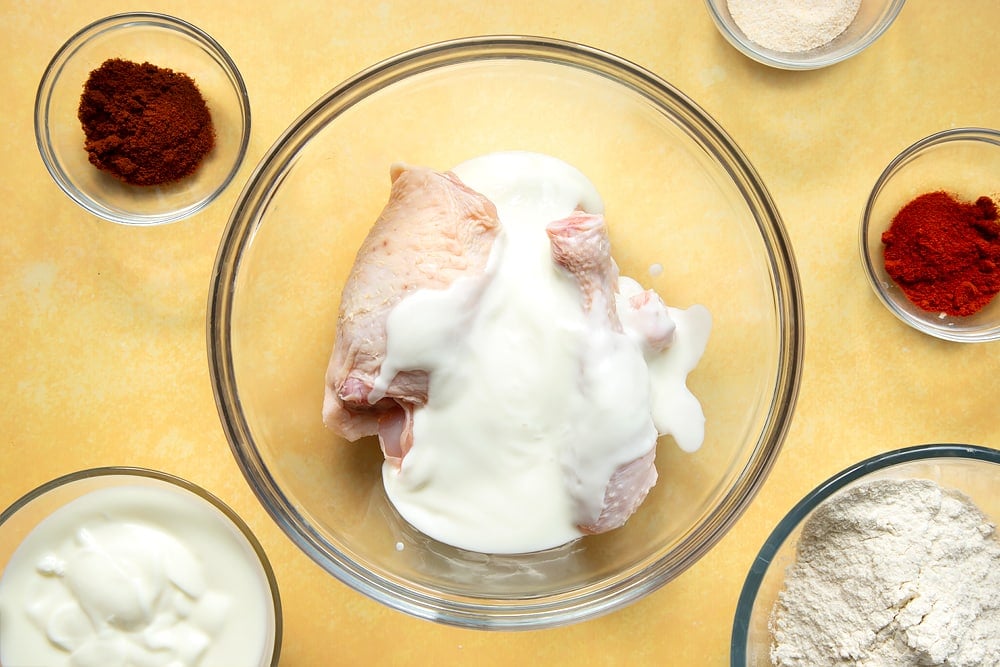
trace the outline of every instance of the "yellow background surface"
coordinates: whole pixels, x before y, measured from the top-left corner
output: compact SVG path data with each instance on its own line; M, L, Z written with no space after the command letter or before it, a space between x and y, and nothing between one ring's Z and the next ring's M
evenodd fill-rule
M797 500L829 475L874 453L924 442L967 442L999 448L1000 343L969 345L941 342L908 329L879 303L865 280L858 257L857 226L869 189L887 162L911 142L938 130L965 125L1000 127L997 40L1000 6L996 0L910 0L890 30L867 52L834 67L810 72L779 72L746 59L719 36L701 0L570 0L487 2L149 2L4 2L0 4L5 50L0 115L0 343L0 508L55 475L99 465L139 465L174 473L203 486L231 505L256 532L274 565L283 600L285 629L281 665L547 664L588 665L726 665L733 613L746 571L770 530ZM219 239L242 186L270 144L313 101L350 75L388 56L432 41L487 33L525 33L574 40L615 53L665 78L699 104L725 128L758 170L781 212L798 261L805 305L806 357L795 417L777 464L753 504L721 542L683 575L635 605L597 620L548 631L490 633L440 626L391 611L347 588L311 563L268 518L240 474L219 424L208 373L205 326L208 286ZM229 190L193 219L153 229L134 229L103 222L85 213L56 187L41 163L32 132L32 109L38 81L51 56L73 32L100 16L137 8L174 14L205 29L229 51L245 78L252 106L253 128L247 159Z

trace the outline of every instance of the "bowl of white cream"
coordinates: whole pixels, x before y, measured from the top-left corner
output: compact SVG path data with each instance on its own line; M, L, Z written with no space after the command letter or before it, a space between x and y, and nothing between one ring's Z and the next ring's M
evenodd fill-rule
M244 522L218 498L192 483L161 472L141 468L108 467L84 470L57 478L31 491L0 514L0 663L8 667L66 664L94 667L122 664L198 667L263 667L277 664L281 639L280 601L275 578L263 549Z
M752 564L737 605L731 642L732 667L809 665L819 667L848 664L897 665L991 665L1000 663L1000 538L995 528L1000 518L1000 450L962 444L926 444L886 452L854 464L823 482L792 508L771 533Z
M303 113L266 154L233 211L217 255L208 308L209 361L219 414L237 462L262 504L295 544L338 580L396 610L439 622L475 628L526 629L571 623L619 609L675 579L721 538L754 496L777 455L794 408L802 357L801 299L795 263L777 210L752 166L723 130L687 97L659 77L617 56L578 44L528 36L486 36L432 44L380 62L336 87Z

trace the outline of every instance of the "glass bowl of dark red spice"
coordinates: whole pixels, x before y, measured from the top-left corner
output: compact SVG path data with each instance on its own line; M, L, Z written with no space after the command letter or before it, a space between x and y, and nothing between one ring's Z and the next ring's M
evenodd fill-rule
M59 187L87 211L106 220L126 225L149 226L177 221L197 213L216 199L234 178L245 157L250 131L250 105L244 82L233 60L216 40L197 27L181 19L157 13L121 13L95 21L74 34L54 55L39 83L35 107L35 137L44 164Z
M921 332L945 340L961 342L984 342L1000 340L1000 227L997 208L1000 203L1000 131L980 128L957 128L938 132L911 145L891 161L876 182L864 210L860 230L860 244L863 267L877 296L897 318Z

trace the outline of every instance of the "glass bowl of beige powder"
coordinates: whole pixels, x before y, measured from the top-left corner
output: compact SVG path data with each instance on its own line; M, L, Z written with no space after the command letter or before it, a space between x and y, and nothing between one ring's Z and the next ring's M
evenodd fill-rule
M928 444L896 450L864 460L831 477L802 499L777 525L752 564L737 605L731 642L731 664L735 666L879 664L910 665L1000 665L1000 542L994 525L1000 518L1000 451L972 445Z
M786 70L806 70L826 67L850 58L872 45L892 24L903 7L904 0L706 0L708 11L724 38L744 55L763 64Z

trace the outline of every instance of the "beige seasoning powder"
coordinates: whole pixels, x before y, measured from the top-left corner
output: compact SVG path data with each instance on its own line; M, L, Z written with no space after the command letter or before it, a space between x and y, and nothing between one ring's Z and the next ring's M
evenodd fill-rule
M854 19L860 7L861 0L728 0L727 4L732 18L748 39L768 49L788 53L808 51L828 43L844 32Z

